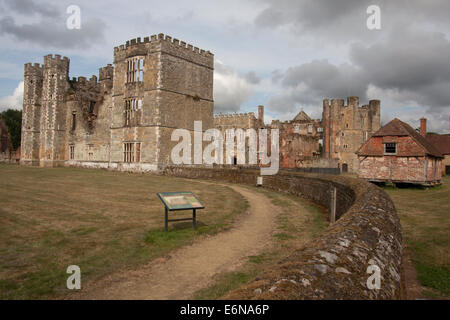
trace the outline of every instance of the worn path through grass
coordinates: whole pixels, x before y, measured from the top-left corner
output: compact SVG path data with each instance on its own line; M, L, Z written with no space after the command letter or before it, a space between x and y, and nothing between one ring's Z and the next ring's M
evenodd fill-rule
M265 195L234 184L231 188L245 197L250 206L246 213L236 222L231 230L197 241L191 245L172 252L165 257L138 269L114 274L97 283L92 283L73 298L92 299L187 299L196 291L211 284L215 275L224 272L229 272L238 268L251 256L256 255L266 247L271 245L275 222L280 210Z

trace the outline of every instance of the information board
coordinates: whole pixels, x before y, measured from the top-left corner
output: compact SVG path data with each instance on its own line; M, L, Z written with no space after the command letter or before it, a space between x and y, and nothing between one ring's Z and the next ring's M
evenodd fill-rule
M204 207L202 203L198 199L192 192L164 192L157 194L168 210L175 210L198 209L203 209Z

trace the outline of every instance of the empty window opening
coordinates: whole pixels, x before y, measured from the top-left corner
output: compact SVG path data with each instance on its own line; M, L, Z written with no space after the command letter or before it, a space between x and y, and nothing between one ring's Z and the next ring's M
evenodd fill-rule
M69 158L70 160L74 160L75 156L75 147L74 145L70 145L69 148Z
M142 109L142 105L143 105L142 99L132 98L125 100L125 126L130 126L132 121L135 117L135 111L140 110Z
M89 113L93 113L94 111L95 101L90 101L89 109Z
M141 58L139 60L138 68L139 72L138 77L138 81L141 82L143 81L143 70L144 60L145 59Z
M72 130L75 130L76 128L76 113L74 113L76 112L72 113Z

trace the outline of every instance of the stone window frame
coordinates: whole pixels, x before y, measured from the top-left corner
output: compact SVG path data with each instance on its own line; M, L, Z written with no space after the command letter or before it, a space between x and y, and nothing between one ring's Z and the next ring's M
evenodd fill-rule
M87 144L86 146L87 156L88 154L88 159L89 161L93 161L94 159L94 144Z
M74 160L75 158L75 146L74 144L70 144L69 147L69 160Z
M135 57L128 58L126 61L126 83L138 83L143 82L143 75L145 60L145 56L133 56Z
M126 126L130 126L131 124L131 119L133 119L136 111L141 110L142 110L143 104L143 98L139 97L129 97L124 99L124 116L125 114L124 125Z
M141 161L141 142L128 141L124 141L123 144L123 156L124 154L123 161L125 163L140 163Z

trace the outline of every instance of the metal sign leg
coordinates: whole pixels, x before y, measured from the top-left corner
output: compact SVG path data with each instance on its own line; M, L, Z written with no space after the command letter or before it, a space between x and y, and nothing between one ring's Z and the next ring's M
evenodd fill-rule
M169 231L168 230L168 210L169 209L165 208L165 232Z
M195 231L196 229L196 209L193 209L193 227Z

